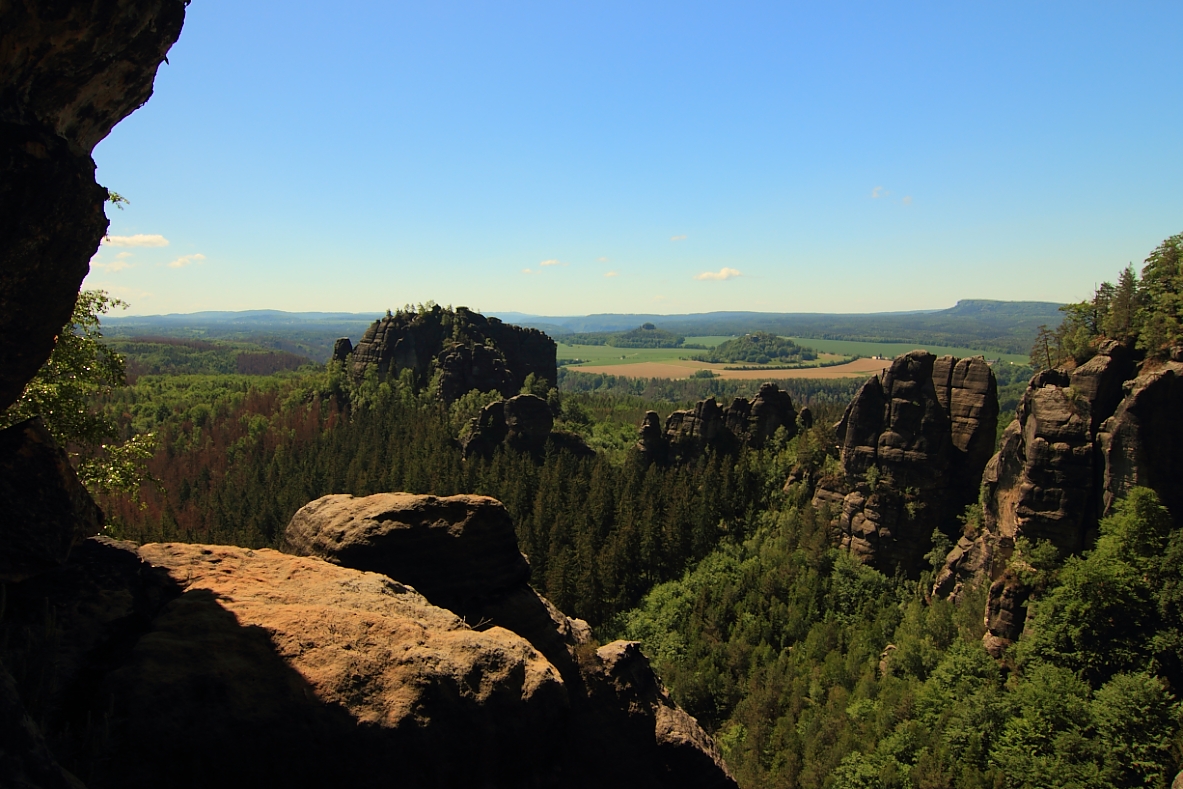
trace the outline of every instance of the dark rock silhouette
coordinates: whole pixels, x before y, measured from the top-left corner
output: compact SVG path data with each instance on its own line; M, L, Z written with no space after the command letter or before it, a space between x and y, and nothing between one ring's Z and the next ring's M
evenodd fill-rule
M922 568L934 528L954 535L959 529L957 517L978 498L979 482L997 427L998 411L995 376L982 358L936 357L924 350L898 356L884 375L870 378L852 400L835 430L840 444L842 472L817 481L813 504L830 506L836 514L834 524L840 545L865 562L891 574L897 567L914 576Z
M185 14L185 0L99 0L84 4L43 3L36 0L14 0L0 6L0 410L11 404L50 354L57 333L70 318L81 283L108 224L103 208L109 192L95 182L95 164L89 154L117 123L148 100L158 66L179 35Z
M495 391L508 398L519 392L531 374L553 388L557 383L556 344L539 330L517 327L460 307L452 311L436 306L417 312L399 312L374 322L353 350L352 373L359 380L373 367L380 380L410 370L416 386L426 386L434 369L440 372L436 394L447 403L473 390Z
M342 362L346 362L349 356L353 351L353 346L351 340L347 337L339 338L335 341L332 356L332 361Z
M65 563L73 546L82 540L100 532L104 522L104 516L76 475L65 452L56 444L40 418L35 417L0 431L0 509L6 522L0 546L0 583L17 582Z
M727 408L720 407L713 396L696 403L692 409L672 412L666 420L664 430L659 429L659 418L656 412L647 412L639 429L638 452L651 461L663 462L694 457L707 448L730 453L744 445L759 449L783 426L790 438L797 432L797 414L789 394L772 383L764 383L752 400L736 396Z

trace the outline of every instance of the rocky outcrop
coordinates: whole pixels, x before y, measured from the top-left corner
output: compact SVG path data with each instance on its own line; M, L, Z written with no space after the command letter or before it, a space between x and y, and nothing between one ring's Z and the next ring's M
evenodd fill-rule
M714 743L693 719L673 703L634 642L615 642L592 652L589 627L582 621L568 618L530 588L520 570L529 566L517 550L510 519L499 501L477 496L434 497L405 494L381 494L363 498L333 496L310 503L293 517L286 533L289 546L298 552L315 554L337 564L376 567L391 578L417 578L415 588L435 604L444 605L476 628L505 628L524 638L546 658L562 680L571 717L564 725L562 747L573 761L566 782L575 785L598 785L614 774L625 774L642 786L734 786ZM441 538L450 542L448 551L421 547ZM598 763L597 754L613 753L612 767Z
M725 452L736 451L741 445L759 449L783 426L790 438L797 432L797 414L789 394L772 383L764 383L752 400L736 396L727 408L720 407L714 397L699 401L692 409L675 411L667 418L663 432L659 427L657 412L647 412L639 430L638 451L650 461L663 462L694 457L706 449Z
M82 541L63 565L7 586L5 613L0 623L0 676L0 763L6 786L74 787L136 787L217 785L403 787L593 787L624 774L642 786L734 787L710 738L672 702L635 648L618 642L596 651L586 624L566 617L527 586L528 564L517 550L509 517L496 501L481 497L436 498L391 494L365 499L335 496L307 506L288 530L289 541L328 559L227 546L160 544L140 546L99 537ZM346 567L345 563L383 566L383 574ZM417 579L419 590L390 576L392 572Z
M505 446L515 451L530 453L540 458L544 453L548 444L556 449L585 457L593 457L595 453L578 435L553 430L554 418L548 401L534 395L524 394L505 400L498 400L484 407L478 416L472 420L459 439L464 457L491 457L498 447Z
M35 417L0 431L0 509L6 522L0 546L0 583L17 582L65 563L73 546L80 541L101 531L105 517L76 475L65 452L56 444L40 418Z
M331 358L334 361L343 363L347 361L349 356L353 351L353 345L349 337L346 337L336 339Z
M1049 540L1065 552L1079 552L1085 547L1103 510L1102 471L1098 455L1098 428L1114 413L1122 399L1123 384L1135 371L1127 349L1116 342L1109 342L1089 362L1073 370L1051 369L1034 376L1018 407L1015 418L1004 432L999 451L990 461L984 476L985 532L1011 544L1018 535L1034 540Z
M1183 363L1171 362L1160 369L1145 373L1123 385L1125 395L1112 414L1101 423L1096 436L1102 467L1100 508L1103 514L1109 512L1115 502L1135 486L1148 487L1156 492L1177 523L1183 523L1183 418Z
M994 658L1000 658L1008 646L1017 641L1025 628L1028 612L1028 602L1031 596L1032 590L1021 574L1014 569L1008 569L992 583L988 595L985 620L986 630L983 640L985 648Z
M442 497L392 493L359 498L346 494L329 495L316 500L297 511L284 532L287 549L299 555L313 556L353 569L386 574L423 592L438 605L462 612L480 598L499 594L527 583L530 573L529 564L519 550L510 515L498 501L484 496L466 495Z
M372 368L381 380L410 370L417 386L426 386L434 370L439 372L437 395L448 403L473 390L498 392L508 398L517 393L531 374L553 387L557 383L556 345L548 336L537 330L506 324L495 318L488 318L462 307L451 310L437 306L417 312L398 312L374 323L352 351L352 374L359 380Z
M58 632L42 646L64 656L53 682L58 702L41 710L50 721L55 750L92 787L169 785L200 787L216 785L305 786L388 786L393 774L404 786L529 785L562 771L555 732L567 716L566 692L556 670L523 639L499 627L479 632L389 577L337 567L318 560L225 546L150 545L139 548L106 542L54 575L21 592L18 617L4 626L35 631L44 605L31 605L35 592L46 594L62 617Z
M835 428L841 449L842 473L818 481L814 496L814 506L828 505L836 515L834 525L839 545L864 561L890 573L899 568L912 575L922 569L934 528L951 535L959 532L958 516L978 498L978 483L996 432L998 407L994 374L982 358L937 357L922 350L897 357L882 377L874 376L862 387Z
M83 4L44 3L33 0L15 0L0 5L0 410L11 404L50 354L58 332L71 316L78 290L108 224L103 208L108 192L95 182L95 164L89 154L117 123L149 99L157 68L180 33L186 4L183 0L100 0Z
M1006 612L1024 606L1030 591L1009 577L1016 540L1049 541L1065 556L1087 549L1095 539L1098 523L1133 486L1152 487L1177 522L1183 522L1183 424L1178 417L1183 410L1183 363L1168 361L1139 374L1127 346L1106 340L1093 358L1078 367L1046 370L1034 376L983 475L983 522L972 534L965 534L947 558L934 586L934 595L955 595L968 583L992 582L987 603L987 647L998 653L1021 633L1021 616Z

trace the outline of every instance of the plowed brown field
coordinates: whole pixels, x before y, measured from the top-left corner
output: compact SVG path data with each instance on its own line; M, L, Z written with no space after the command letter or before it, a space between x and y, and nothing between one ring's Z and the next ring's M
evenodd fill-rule
M723 370L723 366L682 360L661 363L653 362L631 364L584 366L567 368L576 372L596 373L634 378L658 378L679 379L688 377L697 370L710 369L722 378L735 379L835 378L866 377L880 372L890 366L891 360L865 358L831 367L766 370Z

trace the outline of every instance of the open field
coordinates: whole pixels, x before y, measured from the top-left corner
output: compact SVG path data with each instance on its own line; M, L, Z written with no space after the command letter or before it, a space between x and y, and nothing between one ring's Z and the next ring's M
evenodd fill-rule
M688 378L695 370L710 369L722 378L733 379L760 379L767 380L793 378L811 378L832 379L852 377L864 378L880 372L890 364L885 361L866 358L836 366L788 369L726 370L720 365L682 360L664 361L645 361L628 364L591 365L567 368L576 372L597 373L634 378L666 378L673 379Z
M1027 356L1018 354L1003 354L998 352L977 350L964 347L958 347L916 344L850 341L789 337L793 342L806 347L810 347L820 352L830 353L848 356L868 356L881 355L890 359L918 348L922 348L938 356L950 354L960 358L981 355L988 359L1000 359L1004 361L1022 364L1027 364L1029 360Z

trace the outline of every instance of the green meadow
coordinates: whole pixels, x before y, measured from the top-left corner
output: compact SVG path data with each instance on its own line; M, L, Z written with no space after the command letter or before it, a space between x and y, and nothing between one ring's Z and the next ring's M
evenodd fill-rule
M701 351L695 349L675 348L640 349L590 345L569 345L559 341L557 351L557 359L579 359L583 362L592 365L613 365L671 361L689 357ZM686 343L713 347L731 338L727 336L699 336L685 338Z

